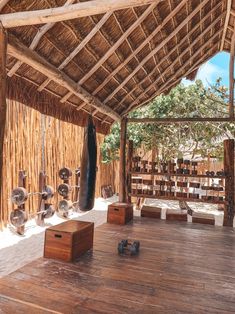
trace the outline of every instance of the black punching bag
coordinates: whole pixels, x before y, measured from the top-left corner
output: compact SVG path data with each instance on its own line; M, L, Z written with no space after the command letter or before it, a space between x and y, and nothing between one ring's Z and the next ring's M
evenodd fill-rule
M80 173L80 181L79 202L79 206L80 210L85 211L91 210L94 206L95 195L96 175L97 150L96 137L96 132L91 115L88 118L87 126L85 130L81 164Z

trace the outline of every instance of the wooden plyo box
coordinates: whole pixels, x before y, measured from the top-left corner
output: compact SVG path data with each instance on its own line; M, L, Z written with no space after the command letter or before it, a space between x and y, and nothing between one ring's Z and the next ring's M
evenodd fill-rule
M90 222L86 222L74 220L70 220L54 226L48 228L45 233L44 252L44 257L49 258L62 260L68 262L74 261L81 255L93 247L94 223Z
M143 217L156 218L161 219L161 210L163 210L159 207L155 207L144 205L143 205L141 209L141 217Z
M166 220L175 221L187 221L187 211L185 210L178 211L176 210L167 209L166 214Z
M129 203L120 203L116 202L116 203L111 204L108 206L108 210L107 221L109 223L124 225L133 219L133 205Z

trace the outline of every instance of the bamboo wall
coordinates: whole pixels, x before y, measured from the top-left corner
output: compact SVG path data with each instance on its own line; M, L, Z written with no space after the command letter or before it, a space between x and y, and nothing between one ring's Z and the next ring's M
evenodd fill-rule
M38 184L39 172L45 168L46 173L48 176L48 183L55 188L62 182L58 176L58 170L62 167L66 166L74 170L80 166L83 138L83 128L48 116L43 115L37 111L14 100L8 100L6 128L4 147L4 152L3 179L4 177L1 205L0 217L1 227L6 225L12 205L9 201L9 197L12 189L18 186L18 171L22 169L27 171L27 191L38 191ZM117 164L102 164L99 147L105 135L97 134L98 158L98 168L96 190L96 196L100 196L101 185L110 184L117 187ZM33 213L37 208L37 195L29 199L26 203L26 209ZM53 203L57 202L57 197L53 199ZM74 179L74 174L72 184L75 184Z

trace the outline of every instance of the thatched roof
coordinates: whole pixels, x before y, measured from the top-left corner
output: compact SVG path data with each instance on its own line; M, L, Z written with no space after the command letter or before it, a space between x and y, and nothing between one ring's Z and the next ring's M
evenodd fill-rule
M9 38L7 66L9 81L9 89L18 89L20 94L26 93L29 100L32 95L34 100L30 105L48 114L60 116L70 116L67 120L79 124L80 117L84 117L86 113L92 112L101 129L106 131L115 119L126 114L131 110L144 104L160 93L166 93L184 77L194 78L199 67L206 61L221 50L229 51L234 24L235 10L235 0L184 0L138 1L147 4L90 16L86 16L49 24L28 25L16 27L18 18L14 19L14 24L10 25L6 14L43 9L61 7L65 4L65 0L37 0L33 1L23 0L1 0L0 4L2 25L8 28ZM52 100L46 111L45 104L46 94ZM44 105L40 103L40 93L43 93ZM78 2L74 0L67 0L67 5ZM28 87L22 89L22 84Z

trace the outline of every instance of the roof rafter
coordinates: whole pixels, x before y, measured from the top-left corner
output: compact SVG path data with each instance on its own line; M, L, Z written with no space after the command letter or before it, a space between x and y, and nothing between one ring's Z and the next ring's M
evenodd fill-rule
M162 23L145 39L137 49L127 57L125 61L118 66L117 67L114 71L109 74L107 78L103 81L103 83L99 85L93 93L93 95L95 95L108 83L110 79L118 73L124 66L130 62L132 58L136 55L153 39L156 34L162 30L165 25L169 22L173 15L174 15L182 9L183 5L189 0L183 0L172 12L170 15L168 15Z
M95 66L91 68L91 70L87 73L83 77L78 83L80 85L82 84L95 73L100 66L112 55L115 51L139 25L152 11L157 5L160 1L155 1L154 3L150 5L138 19L132 25L117 41L105 54L95 65ZM67 93L63 98L62 102L65 102L71 95L71 93Z
M118 114L109 107L100 102L98 98L94 97L83 88L77 84L64 73L52 65L34 51L33 51L24 45L13 35L9 33L8 38L8 49L7 53L12 56L32 67L57 83L62 86L69 90L85 102L93 106L98 109L105 114L110 116L112 119L116 120L120 119L120 115Z
M78 54L85 46L95 35L101 28L109 18L112 15L113 11L106 13L102 18L95 26L92 30L79 44L67 57L60 65L57 69L61 70ZM40 91L44 89L50 82L51 81L49 78L43 82L39 87L38 90Z
M211 53L212 55L213 51L217 45L216 43L215 45L208 50L203 56L201 56L195 64L195 66L193 69L189 69L184 75L185 76L189 75L191 72L196 71L197 71L200 66L211 58ZM165 91L166 87L165 89L158 91L157 91L152 95L142 104L140 104L136 107L134 108L136 109L148 104L151 101L157 96ZM168 89L174 87L174 86L179 83L176 80L172 79L170 80L171 84L167 86ZM131 108L127 113L122 115L125 115L133 109ZM204 56L208 54L210 55L205 58L206 57ZM104 121L101 122L104 123Z
M128 75L124 81L105 99L103 103L106 103L133 77L147 61L151 58L161 49L165 46L166 42L167 42L175 36L189 21L193 16L195 16L208 1L209 0L203 0L195 9L195 10L191 12L191 13L184 21L179 24L177 28L154 49L151 52L151 53L146 56L133 71L130 75Z
M182 52L171 65L170 68L174 69L175 64L177 64L181 58L188 53L188 49L189 51L195 44L199 44L201 39L203 39L204 35L210 31L213 27L214 26L221 20L221 16L219 16L216 20L205 29L197 38L197 40L192 42L187 48L187 50ZM145 94L149 91L151 90L151 88L155 87L157 82L159 81L159 79L158 77L156 81L155 81L146 88L145 92L139 95L134 102L133 105ZM219 34L220 30L216 32L210 39L211 40ZM164 72L164 74L171 69L167 68L166 69ZM206 43L199 49L203 49L207 42ZM190 58L188 61L189 61L192 59ZM193 57L193 55L190 56Z
M102 0L92 0L70 5L66 7L61 7L39 10L20 12L5 14L0 14L0 20L5 28L9 28L29 25L33 25L47 23L51 23L74 19L82 17L85 17L99 14L103 14L109 11L124 9L137 6L140 6L153 3L153 2L157 3L165 0L162 0Z
M228 26L231 10L232 2L232 0L227 0L227 4L226 15L225 22L224 26L223 33L221 41L220 50L221 51L223 50L224 44L225 39Z
M29 47L30 49L34 50L37 46L38 45L40 40L43 36L47 32L56 24L54 23L49 23L39 28L36 35L35 36L32 42ZM18 60L13 67L9 70L7 74L9 77L13 76L15 72L19 69L22 64L22 62ZM63 7L65 7L74 2L76 1L74 0L67 0Z
M0 12L4 7L4 6L11 0L0 0Z
M177 46L182 45L185 40L189 40L188 41L190 45L190 36L195 32L198 27L200 27L200 23L202 23L212 15L218 8L221 4L222 3L218 3L209 13L205 15L203 19L195 25L193 27L187 35L187 36L181 39L177 44ZM129 95L139 88L139 86L135 86L132 90L130 90L128 94L126 94L115 109L119 107L119 106L123 106L123 103ZM177 47L176 46L173 50L169 51L168 56L169 58L169 56L177 51ZM147 78L143 78L139 83L140 84L144 83L146 79ZM153 69L149 74L149 75L153 75L156 69ZM162 73L163 76L168 70L169 69L165 69ZM164 62L164 58L160 63L159 66ZM219 16L218 20L216 19L217 23L220 18Z
M187 35L187 36L182 38L177 44L177 47L169 51L167 57L169 58L170 56L178 51L178 47L180 46L187 40L191 46L190 40L190 36L196 31L199 26L200 28L200 23L202 23L206 21L209 17L215 13L217 9L221 6L221 3L219 3L214 7L204 16L201 21L194 25ZM113 108L116 110L121 106L123 106L123 104L128 96L134 92L135 90L139 89L139 85L145 82L147 79L145 76L139 83L139 84L131 89L123 98L119 103L118 105ZM203 32L208 30L208 28L212 28L223 16L219 16L213 21L214 22L207 27ZM157 70L159 71L158 67L156 70L155 68L147 75L152 76ZM174 66L178 61L179 57L182 57L179 55L176 60L172 63L171 68L175 67ZM161 71L162 76L164 76L170 68L166 68L162 73ZM163 58L159 64L158 66L160 66L165 62L165 58ZM182 56L185 52L185 50L182 54ZM193 42L192 45L190 48L193 46ZM190 51L190 55L191 57L191 53ZM132 106L133 102L132 104L129 106ZM106 121L106 119L103 120Z
M194 59L199 55L200 55L203 50L204 49L209 45L210 45L213 40L221 33L221 30L218 30L210 39L210 40L205 42L191 57L184 65L182 69L181 66L168 81L162 86L157 90L155 95L159 95L164 92L164 90L169 88L169 84L172 80L173 82L172 86L173 85L177 82L179 78L177 76L189 66L190 66L192 59ZM135 102L130 105L122 114L123 115L127 114L133 107L138 108L145 104L146 104L146 102L137 105L136 102L140 99L143 94L137 98ZM182 75L186 76L196 69L196 67L204 60L202 55L196 63L193 69L190 69ZM209 50L213 49L216 45L212 46ZM157 97L155 96L150 96L150 100L153 97ZM155 83L156 85L157 81L157 79ZM146 101L149 102L149 100Z

